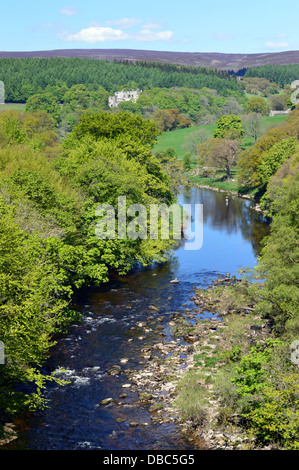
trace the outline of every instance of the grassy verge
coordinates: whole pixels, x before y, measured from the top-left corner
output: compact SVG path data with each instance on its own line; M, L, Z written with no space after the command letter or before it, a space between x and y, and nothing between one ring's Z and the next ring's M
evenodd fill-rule
M214 177L207 177L200 175L194 175L191 171L188 177L188 181L192 184L200 186L207 186L212 188L216 188L222 191L234 192L239 194L246 195L253 197L255 196L257 190L248 187L242 186L239 184L236 178L236 173L232 170L233 177L232 179L223 181L224 172L218 171Z
M0 112L3 111L8 111L25 112L25 110L26 104L20 103L5 103L7 104L0 105Z

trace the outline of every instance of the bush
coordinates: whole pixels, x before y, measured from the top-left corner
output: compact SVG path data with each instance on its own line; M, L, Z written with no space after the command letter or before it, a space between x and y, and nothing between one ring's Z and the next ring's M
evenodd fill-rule
M270 385L263 390L263 398L262 405L256 408L243 416L247 419L249 425L255 432L257 438L260 443L264 443L273 442L285 448L295 450L299 450L299 442L298 438L299 432L299 381L298 374L293 374L286 377L282 376L281 381L281 388L277 389Z

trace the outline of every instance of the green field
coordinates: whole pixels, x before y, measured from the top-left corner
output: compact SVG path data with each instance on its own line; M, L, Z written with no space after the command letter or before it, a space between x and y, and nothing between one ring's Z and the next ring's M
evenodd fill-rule
M162 135L158 137L158 141L153 150L156 151L163 151L171 147L174 148L179 159L182 159L186 151L183 146L190 135L200 129L204 129L212 136L213 133L216 127L216 124L212 125L198 126L193 126L188 128L171 131L166 132ZM282 122L286 119L286 116L266 116L261 118L264 132L268 127L273 125L278 124ZM252 144L253 140L249 138L246 138L245 145L247 146Z
M2 111L6 111L11 110L19 112L24 112L25 110L26 104L20 103L7 103L3 105L0 105L0 112Z
M158 141L156 145L153 150L156 151L161 151L165 150L170 147L174 148L178 157L182 159L186 151L182 146L186 143L186 139L193 133L200 129L204 129L210 133L211 137L216 127L215 123L214 125L197 126L193 126L188 128L180 129L163 133L163 135L158 137Z

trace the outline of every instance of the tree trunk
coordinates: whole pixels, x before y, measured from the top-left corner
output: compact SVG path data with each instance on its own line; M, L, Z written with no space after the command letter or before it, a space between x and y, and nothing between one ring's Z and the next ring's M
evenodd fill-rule
M231 172L230 167L228 164L226 167L226 178L227 180L231 179Z

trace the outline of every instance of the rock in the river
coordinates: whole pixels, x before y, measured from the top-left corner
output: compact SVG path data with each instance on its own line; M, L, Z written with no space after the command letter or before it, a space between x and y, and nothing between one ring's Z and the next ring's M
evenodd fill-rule
M121 371L121 367L117 365L114 365L112 368L107 371L110 375L118 375Z
M151 304L148 308L152 310L156 311L160 310L158 308L152 305Z
M102 405L107 405L113 402L114 401L113 398L105 398L107 399L103 399L100 403Z

